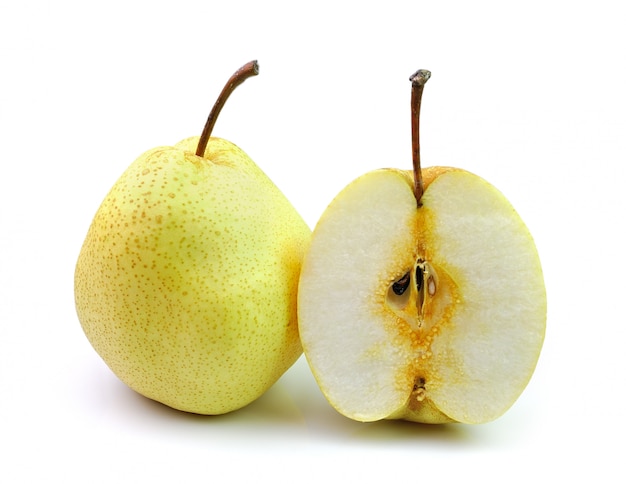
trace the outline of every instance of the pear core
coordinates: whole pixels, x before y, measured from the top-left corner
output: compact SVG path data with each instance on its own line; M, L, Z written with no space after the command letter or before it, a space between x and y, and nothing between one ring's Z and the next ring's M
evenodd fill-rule
M299 286L298 309L301 341L310 366L324 395L339 412L355 420L370 421L386 418L398 418L429 423L457 422L482 423L499 417L514 403L529 381L539 357L545 331L546 299L541 267L534 242L522 220L499 191L479 177L463 170L441 167L423 169L424 190L419 209L412 188L412 173L390 169L372 171L351 183L330 203L314 230L311 245L303 263Z

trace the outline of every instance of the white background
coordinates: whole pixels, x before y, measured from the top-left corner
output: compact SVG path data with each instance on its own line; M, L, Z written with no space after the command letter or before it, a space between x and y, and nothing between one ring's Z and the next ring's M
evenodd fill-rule
M357 482L370 478L387 482L447 482L480 479L484 482L563 482L574 477L592 482L623 482L623 387L625 380L624 257L626 112L623 14L616 1L484 1L286 2L218 1L134 2L0 1L0 396L0 482L231 482L245 477L250 482ZM424 164L456 165L482 175L506 194L533 232L543 263L549 303L548 329L542 356L529 387L509 412L495 422L479 426L425 426L401 422L357 423L340 416L324 401L303 357L266 395L243 410L220 417L198 417L174 411L132 393L108 370L84 337L73 306L73 268L87 228L104 195L126 167L144 150L200 133L210 107L229 75L250 59L259 59L262 73L239 88L225 108L213 133L237 143L270 175L312 227L335 194L355 177L375 167L410 167L409 75L420 67L433 71L422 104L422 156Z

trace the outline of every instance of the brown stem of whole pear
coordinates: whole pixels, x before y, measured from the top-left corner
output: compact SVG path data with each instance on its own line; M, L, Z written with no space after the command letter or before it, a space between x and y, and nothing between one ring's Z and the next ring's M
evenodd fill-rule
M423 91L425 83L427 82L431 75L430 71L421 69L408 78L412 84L411 100L412 130L412 150L414 181L414 193L418 207L421 206L421 199L424 190L421 169L420 144L419 135L419 124L421 101Z
M203 156L217 118L230 94L241 84L248 78L259 74L259 63L255 60L247 63L234 73L227 82L217 99L208 117L198 143L196 154L198 156Z

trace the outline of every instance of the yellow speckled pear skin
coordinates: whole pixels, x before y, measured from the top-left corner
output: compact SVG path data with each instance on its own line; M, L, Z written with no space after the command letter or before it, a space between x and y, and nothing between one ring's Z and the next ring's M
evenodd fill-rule
M221 414L243 407L260 396L294 363L302 352L298 334L296 300L301 261L310 239L310 230L288 200L240 148L223 139L211 137L203 157L195 155L198 137L181 141L176 146L151 149L138 158L117 181L97 211L77 261L75 273L75 300L77 313L86 336L104 361L121 380L139 393L177 409L200 414Z

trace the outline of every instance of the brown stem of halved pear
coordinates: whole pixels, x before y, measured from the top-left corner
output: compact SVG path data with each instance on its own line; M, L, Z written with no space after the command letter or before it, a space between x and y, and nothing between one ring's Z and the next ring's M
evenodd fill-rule
M424 86L432 74L427 70L420 69L409 78L412 84L411 102L412 128L412 151L414 179L414 193L418 206L421 206L421 199L424 190L421 169L419 130L419 124L421 101Z
M241 84L248 78L259 74L259 63L255 60L247 63L234 73L227 82L217 99L208 117L198 143L196 154L198 156L203 156L217 118L230 94Z

